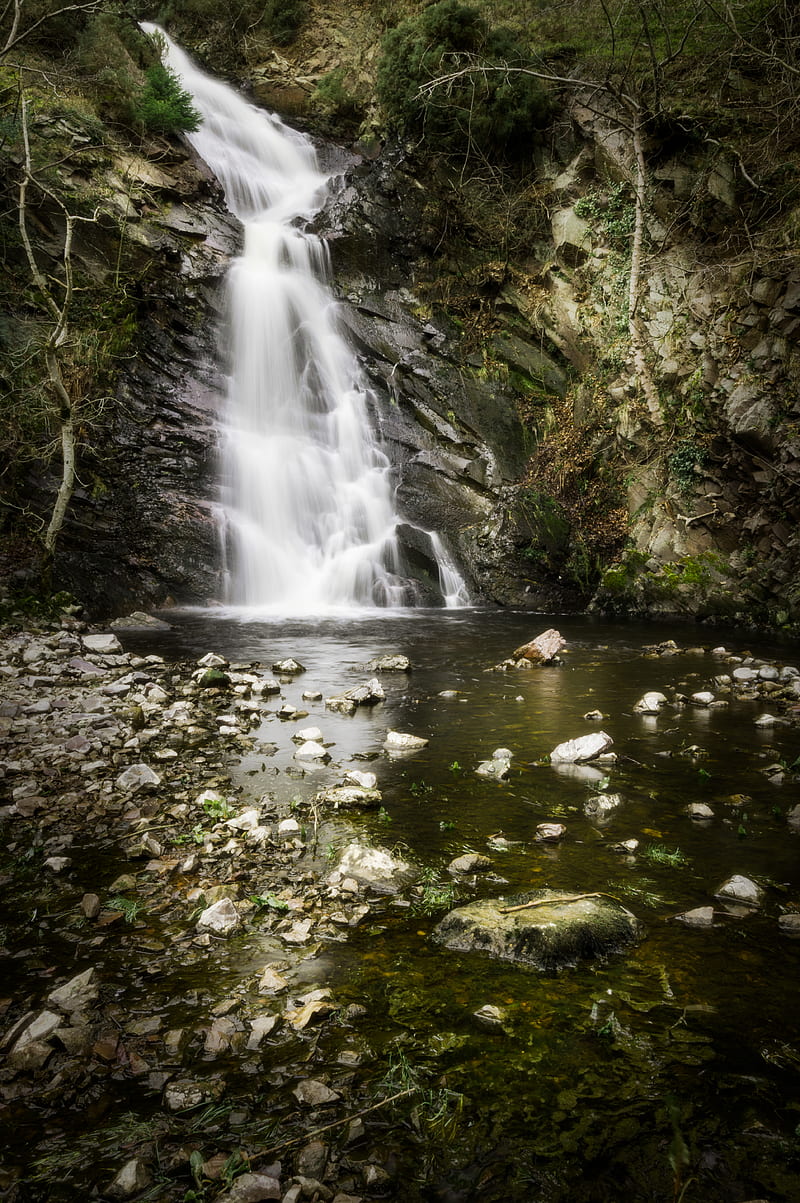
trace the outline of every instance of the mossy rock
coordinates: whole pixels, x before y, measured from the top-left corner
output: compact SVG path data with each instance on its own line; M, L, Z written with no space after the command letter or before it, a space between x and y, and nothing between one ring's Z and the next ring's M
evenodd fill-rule
M432 933L435 941L454 951L466 952L477 951L498 959L531 966L544 970L555 970L572 966L583 960L615 953L637 942L643 936L643 929L633 914L612 898L590 894L571 894L563 891L535 890L510 898L482 899L452 911L442 919Z

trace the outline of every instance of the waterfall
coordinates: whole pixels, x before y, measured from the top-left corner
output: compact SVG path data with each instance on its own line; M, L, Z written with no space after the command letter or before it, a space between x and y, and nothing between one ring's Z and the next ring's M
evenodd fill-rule
M229 602L309 614L340 607L404 606L415 603L415 585L404 575L390 465L371 431L367 407L368 395L356 357L338 329L336 308L327 284L329 268L327 244L301 227L322 207L328 185L310 140L206 74L156 25L143 24L144 31L160 36L164 61L190 95L202 122L188 138L223 186L228 207L244 224L244 250L228 272L227 356L229 378L222 456L222 492L230 586ZM436 537L431 535L444 605L457 606L468 603L466 587Z

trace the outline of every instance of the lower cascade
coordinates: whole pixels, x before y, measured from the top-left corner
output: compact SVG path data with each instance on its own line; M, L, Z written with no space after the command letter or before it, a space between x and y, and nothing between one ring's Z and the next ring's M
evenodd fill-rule
M372 434L367 408L368 394L355 356L337 328L336 306L327 287L328 251L322 240L298 227L322 206L329 178L319 171L312 142L274 116L251 105L229 87L198 70L187 55L155 25L142 26L160 39L164 61L190 94L202 124L188 139L222 184L229 208L244 224L244 251L231 267L228 278L227 364L229 383L222 462L222 487L229 602L239 605L312 613L334 608L414 605L421 593L404 571L389 463ZM435 532L418 532L427 536L443 605L458 606L468 603L466 587Z

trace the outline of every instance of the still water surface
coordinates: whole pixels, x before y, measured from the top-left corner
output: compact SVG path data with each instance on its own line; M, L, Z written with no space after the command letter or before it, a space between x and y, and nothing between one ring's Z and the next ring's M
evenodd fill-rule
M375 921L322 951L308 972L311 983L331 985L338 999L366 1004L370 1019L358 1034L325 1035L333 1061L349 1042L363 1059L413 1065L447 1100L463 1094L457 1125L419 1140L413 1121L396 1135L398 1164L409 1183L396 1198L748 1200L800 1199L800 1067L800 945L778 931L778 915L800 905L799 843L785 817L800 795L791 774L777 787L762 772L776 760L791 764L800 752L796 727L755 728L765 701L735 701L726 709L668 708L657 718L635 716L631 708L645 690L694 692L731 667L710 651L718 644L781 664L800 662L797 647L767 646L730 632L659 628L469 610L393 614L314 622L241 620L242 615L181 614L169 637L135 636L125 642L170 656L195 657L212 650L233 661L271 663L294 655L307 671L283 689L283 700L308 710L309 719L287 725L272 714L255 734L278 745L274 756L247 756L234 770L248 797L270 790L286 807L341 779L343 768L372 769L384 797L381 814L323 822L317 847L320 860L356 835L397 850L444 882L450 860L467 850L490 854L491 874L459 889L462 900L538 887L613 893L645 923L648 935L635 952L549 976L443 950L429 940L436 918L387 900ZM411 674L382 674L387 701L346 718L301 700L302 690L319 689L326 697L367 679L366 662L390 651L410 656ZM736 872L767 886L766 905L756 914L719 914L712 930L689 929L673 918L689 908L712 904L719 885ZM545 762L555 744L597 728L582 716L598 708L620 759L610 770L557 768ZM569 641L564 666L501 674L485 670L553 623ZM294 775L290 734L303 725L320 725L334 760L330 767ZM390 760L381 749L388 728L424 735L431 743L414 755ZM514 752L512 776L503 783L478 778L473 769L501 745ZM599 791L620 794L623 801L603 823L584 814L584 803ZM558 847L535 843L535 825L548 819L566 823L568 836ZM486 1032L472 1014L486 1003L505 1009L504 1028ZM643 647L671 636L690 651L666 658L647 658ZM700 800L713 807L713 820L693 823L685 807ZM631 837L641 841L637 856L620 856L610 846ZM512 845L505 853L489 849L487 839L500 832ZM651 859L651 848L681 853L674 864Z

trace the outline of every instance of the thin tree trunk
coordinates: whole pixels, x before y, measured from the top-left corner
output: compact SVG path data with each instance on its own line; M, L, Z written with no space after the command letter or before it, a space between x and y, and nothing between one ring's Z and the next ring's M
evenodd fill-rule
M26 99L22 91L20 108L25 156L24 168L18 191L18 217L20 233L32 276L44 303L54 322L47 338L44 354L49 384L55 397L61 447L61 478L44 538L45 572L49 571L56 545L74 489L76 474L76 406L66 386L57 351L66 337L68 316L73 296L73 277L71 253L74 219L64 208L65 226L63 255L64 275L64 294L60 305L56 300L35 258L27 228L27 186L34 181L28 131Z
M635 196L635 215L629 281L629 334L636 373L645 396L652 420L660 426L663 422L659 395L645 353L645 341L639 310L641 271L646 205L646 190L647 172L642 145L639 112L632 112L632 119L635 172L634 178Z

